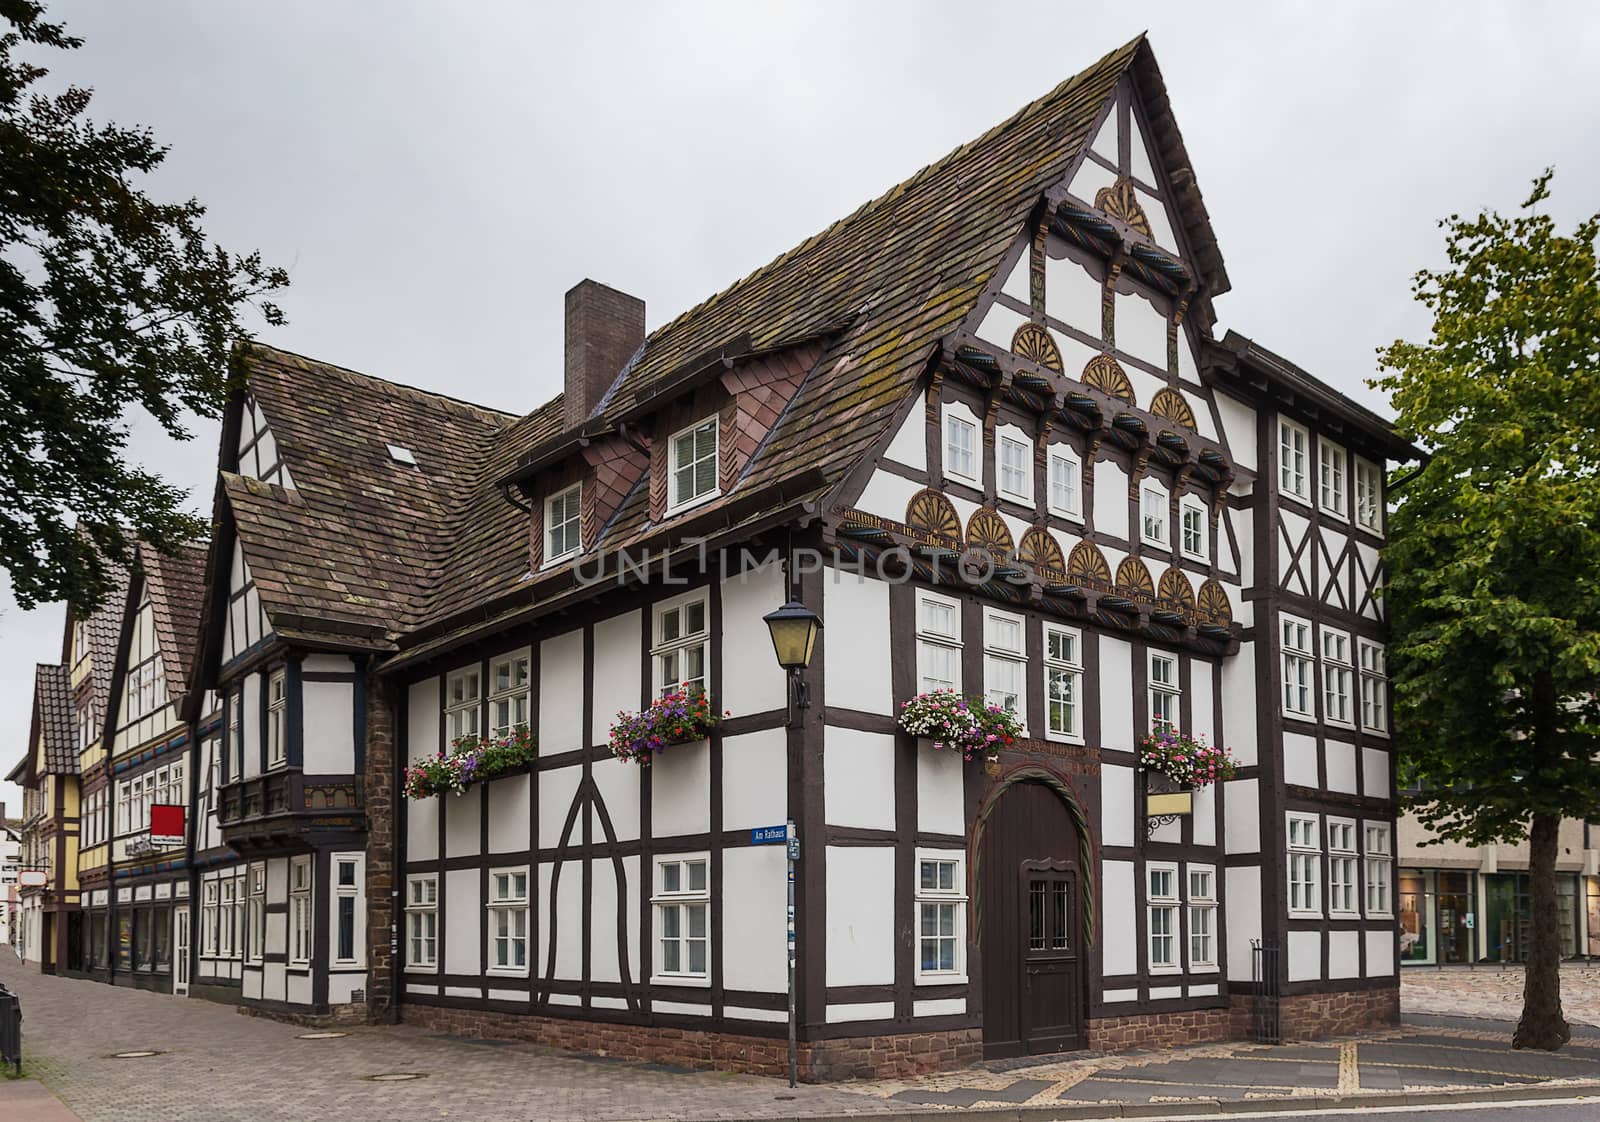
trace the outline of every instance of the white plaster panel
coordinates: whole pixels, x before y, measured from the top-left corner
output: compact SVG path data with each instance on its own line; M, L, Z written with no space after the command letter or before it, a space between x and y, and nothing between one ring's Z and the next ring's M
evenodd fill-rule
M1129 113L1129 132L1130 170L1133 176L1152 186L1164 187L1158 180L1139 125L1137 113Z
M1139 358L1161 370L1166 370L1166 349L1167 319L1147 298L1140 294L1119 292L1116 297L1115 310L1115 330L1116 346L1119 351ZM1139 396L1138 401L1139 406L1148 407L1149 396Z
M553 1005L578 1007L582 1004L581 994L553 993L548 996L548 1002ZM664 1003L656 1003L654 1007L659 1010Z
M582 776L582 766L575 765L541 772L538 789L538 822L539 848L548 849L560 845L563 830ZM581 840L577 833L582 823L575 819L570 842L575 843Z
M1218 740L1230 748L1241 766L1249 766L1258 763L1256 721L1255 643L1244 642L1235 656L1224 661L1221 670L1223 702L1223 725Z
M329 1001L330 1005L339 1005L350 1004L354 999L354 991L367 989L367 974L364 970L354 972L330 972L328 984Z
M917 829L924 832L963 835L965 831L964 782L966 774L961 753L935 749L929 744L919 742L916 752L917 780Z
M491 854L521 851L530 848L531 775L522 774L491 781L488 785L489 845Z
M1204 738L1211 744L1218 743L1216 735L1216 708L1213 684L1215 671L1212 664L1194 657L1190 662L1192 710L1190 734Z
M722 694L719 706L741 716L784 709L787 701L786 674L776 661L769 631L762 617L787 599L780 567L776 562L756 568L748 569L722 583ZM896 518L903 519L905 508L903 502Z
M1000 291L1025 305L1029 305L1031 300L1030 263L1030 254L1025 249L1011 269Z
M1355 746L1351 744L1337 741L1327 741L1324 745L1327 790L1356 794L1357 788Z
M1224 851L1229 854L1260 852L1259 784L1257 779L1227 781L1224 802Z
M826 1008L826 1022L831 1023L883 1020L892 1018L894 1014L894 1002L868 1002L867 1003L831 1004Z
M354 673L354 664L350 657L341 655L327 654L307 654L302 661L302 672L319 673Z
M1216 788L1214 784L1196 790L1193 795L1192 829L1194 845L1216 845Z
M1386 750L1362 747L1362 793L1369 797L1387 799L1390 795L1390 754Z
M1330 979L1354 978L1360 976L1360 941L1361 933L1356 931L1329 931L1328 936L1328 946L1329 962L1328 975Z
M448 794L436 796L442 807L445 818L445 854L447 858L475 855L481 852L481 797L477 786L460 795Z
M1287 936L1288 966L1288 980L1293 981L1321 980L1321 968L1322 932L1318 930L1291 930Z
M924 488L924 484L883 470L878 470L873 473L854 505L857 509L898 522L904 521L909 503L912 497Z
M407 982L405 989L406 993L426 995L436 995L440 992L440 988L436 985L420 984Z
M947 999L937 999L915 1000L913 1004L913 1016L919 1017L926 1016L957 1015L967 1012L967 1002L965 998L949 998Z
M541 754L550 755L583 747L582 711L583 695L583 631L576 630L545 640L540 646L539 669L540 682L538 743Z
M1137 935L1137 909L1134 865L1131 861L1103 861L1104 884L1103 888L1104 914L1102 925L1104 938L1103 975L1108 977L1135 974L1138 968L1139 942Z
M1379 977L1392 976L1395 971L1395 937L1392 930L1370 930L1364 932L1366 955L1366 976L1371 977Z
M594 649L593 704L589 744L608 743L611 723L619 711L637 711L643 694L641 679L642 611L635 610L596 623L594 627ZM541 693L541 711L547 698ZM581 659L581 646L576 652Z
M1124 989L1106 989L1102 995L1102 1001L1107 1004L1119 1002L1138 1000L1139 992L1138 988L1126 988Z
M478 987L446 986L443 994L448 997L463 997L475 999L482 999L483 989Z
M1284 732L1283 737L1284 779L1288 783L1318 788L1318 747L1315 737L1297 733Z
M1216 393L1214 397L1222 424L1225 444L1235 463L1249 471L1257 471L1257 424L1255 411L1244 403L1224 393Z
M1094 529L1098 535L1126 540L1129 536L1128 476L1119 465L1109 460L1100 460L1094 466Z
M787 731L777 728L724 738L722 752L723 829L738 830L781 823L787 821Z
M444 875L444 973L460 975L473 975L481 973L480 886L478 869L447 870Z
M912 407L883 454L885 458L917 470L927 470L927 424L926 413L920 401ZM1026 253L1019 264L1025 270L1027 263Z
M724 984L730 989L765 992L782 992L787 985L787 865L783 845L734 847L724 851L723 893L723 930L737 935L722 941Z
M490 988L486 992L486 997L490 1000L495 1000L525 1004L529 1003L529 994L524 991ZM600 999L595 999L597 1004Z
M1151 841L1161 843L1182 844L1182 829L1180 819L1158 825L1148 836Z
M736 1020L759 1021L779 1023L787 1022L787 1010L758 1009L743 1007L725 1006L723 1012L726 1018Z
M1070 185L1070 191L1080 199L1091 204L1100 188L1114 186L1116 179L1115 173L1092 160L1085 159L1081 164Z
M1175 254L1179 252L1177 239L1174 233L1174 227L1164 203L1141 188L1135 188L1136 195L1150 225L1152 240L1159 246Z
M651 1004L653 1010L658 1012L694 1016L711 1016L712 1010L710 1006L700 1004L664 1001L655 1001Z
M824 663L824 693L827 706L886 715L893 715L893 694L891 682L889 584L869 577L861 578L845 570L831 569L825 574L823 615L827 624L818 641L827 648Z
M1216 996L1219 994L1219 987L1215 984L1207 985L1192 985L1188 987L1187 992L1189 997Z
M1133 718L1130 700L1132 696L1132 648L1128 642L1101 634L1099 638L1100 675L1101 739L1103 747L1129 752L1135 749Z
M975 334L980 338L1004 350L1009 350L1016 330L1029 319L997 301L991 304Z
M1118 114L1114 103L1112 108L1098 131L1091 147L1099 155L1114 164L1118 163Z
M595 761L592 767L592 778L618 841L637 840L640 831L641 781L641 767L635 763L614 758ZM605 837L597 808L591 806L592 830L595 841Z
M704 833L710 829L710 750L708 740L669 747L658 755L652 764L652 832L655 837L662 838L683 834Z
M895 825L894 777L895 773L895 739L892 734L867 732L828 726L824 735L824 796L826 820L830 825L885 829L893 829Z
M1132 365L1127 365L1125 370L1137 401L1141 407L1147 408L1156 392L1167 385L1167 381ZM1153 361L1147 358L1146 361Z
M617 933L618 903L627 886L618 886L616 869L610 859L590 861L592 896L589 910L591 927L590 960L590 977L596 981L619 982L621 978ZM577 871L578 866L570 865L563 872L563 890L568 876ZM629 897L636 898L636 893L628 893Z
M1182 985L1171 986L1152 987L1149 992L1149 999L1156 1000L1178 998L1183 996L1183 989Z
M1089 345L1061 331L1051 329L1051 336L1056 342L1062 356L1064 373L1069 378L1081 382L1084 369L1092 359L1103 353L1102 347ZM1092 298L1092 307L1084 310L1092 319L1080 321L1070 321L1074 327L1096 339L1101 337L1099 284L1075 264L1067 262L1092 288L1084 293L1085 300ZM1047 260L1047 277L1049 274L1049 264Z
M407 858L413 861L430 861L438 858L438 829L441 798L436 796L424 799L408 801L406 806Z
M1101 770L1102 816L1102 836L1104 846L1131 846L1135 844L1134 828L1135 824L1134 768L1104 763Z
M242 770L244 778L259 775L261 771L260 742L261 690L261 677L253 672L244 678L242 726L243 735Z
M894 913L895 889L894 850L888 847L827 847L826 852L826 984L830 986L887 985L894 981L895 952Z
M348 682L302 682L303 714L303 769L305 774L351 774L355 771L353 688Z
M406 728L408 763L435 755L440 747L440 679L436 676L413 683L408 690L409 713Z
M542 894L556 920L556 951L553 977L566 980L581 979L583 950L582 929L583 903L582 864L573 860L561 867L561 873L553 891Z

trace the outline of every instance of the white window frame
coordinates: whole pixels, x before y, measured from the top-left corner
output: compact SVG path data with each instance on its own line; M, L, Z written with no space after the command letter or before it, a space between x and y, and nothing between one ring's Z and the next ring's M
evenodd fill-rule
M365 853L335 853L330 855L330 886L329 960L336 966L346 967L365 965L365 942L363 935L366 926L364 888ZM352 901L350 909L352 924L351 956L347 957L339 955L339 938L343 907L341 902L347 899ZM344 865L352 866L352 883L346 884L342 881Z
M1081 631L1045 621L1043 625L1043 672L1042 683L1045 713L1045 735L1047 740L1071 743L1083 743L1083 696L1084 660ZM1070 718L1065 727L1057 727L1054 706L1058 700L1055 696L1057 682L1065 683L1070 696L1061 702ZM1052 653L1052 638L1064 639L1066 644L1058 644L1058 652Z
M653 984L662 984L709 987L711 979L712 957L715 951L711 938L712 928L709 851L657 855L654 861L651 902L653 911L652 940ZM668 910L676 911L676 936L670 937L677 944L678 970L667 970L665 949L667 925L664 916ZM703 971L691 971L688 967L690 944L698 939L705 944ZM690 887L689 870L695 863L704 865L704 885L698 889ZM666 866L677 866L679 885L670 891L664 886ZM691 935L693 909L702 909L702 936Z
M966 890L966 856L962 850L919 848L915 850L917 874L914 883L914 985L939 985L964 983L968 980L966 954L968 913L968 896ZM953 968L949 969L924 969L922 953L924 937L942 941L954 938ZM948 907L952 920L952 933L923 934L924 907L935 909L935 916ZM933 887L923 885L924 863L951 866L950 886L942 887L937 870ZM942 926L936 917L936 926Z
M945 402L941 410L941 442L943 474L949 478L978 489L982 489L982 451L981 426L976 416L961 403ZM956 449L952 440L953 424L960 425L970 443L970 449ZM961 451L961 457L970 463L971 473L960 470L955 453Z
M667 448L668 501L666 512L672 514L706 503L720 496L720 418L714 414L703 418L670 435ZM685 437L694 442L696 434L708 427L711 432L711 449L709 455L693 454L688 466L692 474L701 463L709 458L713 469L711 486L708 490L694 493L686 497L681 492L679 480L678 447ZM697 447L691 445L691 451L697 453Z
M1367 919L1389 919L1394 915L1393 834L1390 823L1365 820L1363 824L1363 912Z
M287 693L286 668L279 668L269 673L267 694L268 702L268 721L267 768L273 769L287 766Z
M1003 426L997 431L996 448L996 492L1002 497L1026 506L1033 506L1034 443L1014 426ZM1020 472L1021 486L1016 488L1007 486L1007 470ZM1020 467L1010 467L1007 463L1008 453L1020 457Z
M1389 730L1388 679L1386 673L1386 653L1383 644L1357 637L1356 642L1358 654L1360 693L1360 720L1362 730L1387 736Z
M1209 513L1205 503L1192 494L1185 494L1179 500L1178 541L1179 552L1182 557L1201 562L1209 562ZM1191 549L1189 528L1192 517L1198 526L1194 537L1198 544Z
M519 726L531 724L531 651L524 649L490 659L488 710L488 735L493 739L503 739ZM506 671L506 683L501 685L502 671ZM502 712L506 723L501 722Z
M481 666L475 663L447 673L444 680L445 741L447 746L464 737L482 735L482 703L483 683ZM458 697L457 683L463 686Z
M1342 630L1319 625L1319 642L1321 658L1321 678L1323 718L1329 724L1350 728L1355 726L1354 668L1350 634Z
M1322 848L1320 815L1289 810L1286 814L1287 892L1288 915L1298 918L1322 918L1321 871ZM1305 876L1297 877L1297 872L1303 872ZM1302 886L1297 894L1296 885Z
M958 600L919 589L915 596L918 693L926 693L938 689L962 690L962 606ZM950 631L941 630L931 621L925 606L935 607L941 613L947 609L952 626ZM948 659L953 670L953 681L942 674L930 675L930 663L936 658L942 661Z
M1170 493L1164 484L1154 478L1141 479L1139 490L1139 537L1142 544L1165 550L1171 550L1171 522Z
M229 766L228 781L236 781L242 778L244 754L243 719L243 688L227 693L227 702L229 717L229 725L227 762Z
M488 922L488 945L485 949L486 974L499 976L528 976L531 961L530 921L531 875L529 865L493 868L489 871ZM519 943L523 964L517 965L515 961ZM506 962L500 961L503 948ZM522 891L517 891L519 879Z
M1280 662L1282 677L1282 694L1280 701L1284 714L1309 720L1314 719L1317 687L1315 661L1312 645L1312 626L1309 620L1286 613L1279 613L1279 629Z
M289 868L288 963L292 966L310 966L314 941L313 878L312 856L308 854L291 858Z
M658 603L653 609L651 661L656 696L696 688L710 696L710 666L711 624L708 594L704 589ZM697 630L689 630L690 609L697 606L700 610L703 625ZM687 668L691 653L697 650L699 654L699 675L688 675ZM668 635L666 620L676 612L678 622L675 634Z
M542 567L549 567L578 555L582 549L581 517L581 482L563 489L547 497L544 504L543 527L544 542ZM564 539L570 527L572 534L572 541L559 550L555 548L555 538L558 531ZM558 503L562 505L563 517L557 522L554 512ZM567 502L570 497L573 503L569 513Z
M1150 648L1147 652L1147 688L1148 712L1151 731L1159 731L1163 724L1174 729L1181 728L1181 704L1182 698L1180 657L1176 654ZM1170 706L1170 718L1164 721L1157 715ZM1166 672L1158 676L1157 665L1171 668Z
M216 957L223 959L236 959L240 957L238 939L242 925L240 909L239 890L242 886L242 876L230 873L219 879L219 924Z
M1348 457L1345 448L1319 437L1317 459L1317 496L1319 509L1342 521L1348 521Z
M219 955L221 882L214 878L203 881L202 887L200 946L200 956L210 958L222 957Z
M263 963L267 925L266 894L267 867L265 863L253 863L248 866L246 882L246 961L253 964Z
M414 874L407 877L405 904L406 927L405 932L405 965L409 972L438 972L438 874Z
M985 702L1007 708L1003 697L1011 692L996 683L1001 674L1015 677L1015 703L1011 710L1019 722L1026 728L1027 698L1027 622L1024 616L985 607L983 611L984 647ZM997 636L997 632L1015 634L1016 645L1012 646Z
M1353 475L1354 509L1355 524L1361 529L1379 536L1384 535L1383 473L1377 464L1358 455L1354 459Z
M1148 973L1153 974L1178 974L1183 972L1183 955L1180 913L1182 907L1179 864L1171 862L1147 862L1143 879L1146 913L1146 950ZM1157 932L1157 915L1164 916L1164 930ZM1164 945L1166 959L1158 959L1158 945ZM1167 878L1158 892L1158 875Z
M1278 420L1279 495L1311 506L1311 469L1312 445L1309 432L1305 426L1281 416Z
M1325 821L1328 862L1326 901L1328 918L1360 918L1360 887L1358 877L1359 855L1357 851L1357 823L1352 819L1330 816Z
M1047 508L1050 514L1075 520L1082 520L1082 465L1079 456L1069 444L1050 444L1048 453L1047 488ZM1063 471L1067 477L1065 483L1061 478Z
M1184 869L1184 885L1187 927L1185 934L1185 947L1188 969L1192 972L1215 972L1219 970L1218 953L1219 939L1217 921L1219 910L1216 867L1210 864L1188 863ZM1195 953L1197 936L1206 939L1209 954L1199 956ZM1196 877L1203 878L1202 885L1197 886ZM1204 926L1204 932L1196 936L1200 926Z

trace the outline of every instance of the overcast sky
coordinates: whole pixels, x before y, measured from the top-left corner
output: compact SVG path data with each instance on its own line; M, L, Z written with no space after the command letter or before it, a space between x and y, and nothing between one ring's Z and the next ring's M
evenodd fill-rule
M1364 387L1379 344L1427 330L1409 294L1409 275L1440 255L1436 219L1453 212L1516 207L1543 166L1557 167L1552 210L1567 221L1600 204L1600 12L1574 4L1004 3L615 4L87 2L56 0L49 9L87 44L48 59L53 81L94 86L93 118L149 126L173 151L151 188L158 196L202 199L211 235L234 252L256 247L291 271L286 327L265 332L268 342L373 374L524 412L560 389L563 292L586 275L644 298L650 328L678 314L987 128L1142 30L1148 30L1235 289L1217 302L1219 333L1232 326L1375 408L1382 400ZM60 657L62 608L20 612L0 586L0 775L25 751L34 663ZM209 511L217 432L209 425L181 446L136 423L135 456L194 489L196 507ZM0 797L17 807L21 793L0 782Z

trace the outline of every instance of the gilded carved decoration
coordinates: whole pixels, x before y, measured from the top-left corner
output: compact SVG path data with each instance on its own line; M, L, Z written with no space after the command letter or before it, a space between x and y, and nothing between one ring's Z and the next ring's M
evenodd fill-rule
M1190 405L1180 392L1169 387L1164 387L1156 392L1150 402L1150 411L1157 416L1165 418L1190 431L1196 431L1196 418Z
M1149 570L1138 557L1129 556L1119 564L1114 583L1118 594L1132 600L1152 601L1155 596L1155 586Z
M1134 391L1128 376L1116 359L1108 354L1099 354L1090 359L1084 369L1080 380L1085 384L1132 406L1137 404Z
M1101 188L1096 194L1094 205L1108 215L1121 221L1132 229L1153 240L1151 226L1147 215L1138 200L1134 186L1128 177L1120 177L1113 186Z
M1057 345L1046 328L1036 323L1025 323L1018 328L1011 343L1011 350L1021 357L1057 373L1064 373L1064 365Z
M1192 612L1196 605L1195 596L1189 579L1183 571L1174 566L1169 568L1163 573L1157 591L1157 598L1177 607L1185 614Z
M1109 566L1102 552L1092 542L1080 541L1072 550L1068 557L1066 569L1068 576L1076 583L1108 590L1111 586L1111 574Z
M906 525L911 529L934 537L958 543L963 537L959 517L954 506L946 496L931 489L924 489L913 496L908 505L906 515Z
M1014 540L1003 518L993 509L981 508L974 512L968 523L966 539L969 546L987 551L996 556L1009 556L1014 548Z
M1066 570L1066 563L1060 546L1048 531L1038 526L1026 532L1021 539L1017 554L1018 560L1035 568L1048 568L1059 572Z
M1207 579L1200 588L1196 606L1200 615L1212 624L1225 627L1231 624L1232 620L1231 606L1226 591L1216 579Z

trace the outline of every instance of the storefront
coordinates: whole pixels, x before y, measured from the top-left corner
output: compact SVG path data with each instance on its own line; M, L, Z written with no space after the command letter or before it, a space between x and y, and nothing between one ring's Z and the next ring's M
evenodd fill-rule
M1408 965L1435 965L1521 962L1526 960L1531 924L1530 878L1523 872L1480 874L1473 870L1410 869L1398 872L1398 892L1401 962ZM1600 954L1600 880L1558 872L1557 887L1562 957Z
M1475 923L1475 872L1466 870L1428 870L1404 869L1398 875L1398 892L1401 958L1402 964L1464 964L1474 961L1473 935Z
M109 926L109 954L114 962L113 979L116 983L167 992L172 992L175 960L184 949L179 924L187 930L189 886L186 880L164 880L159 882L119 887Z

